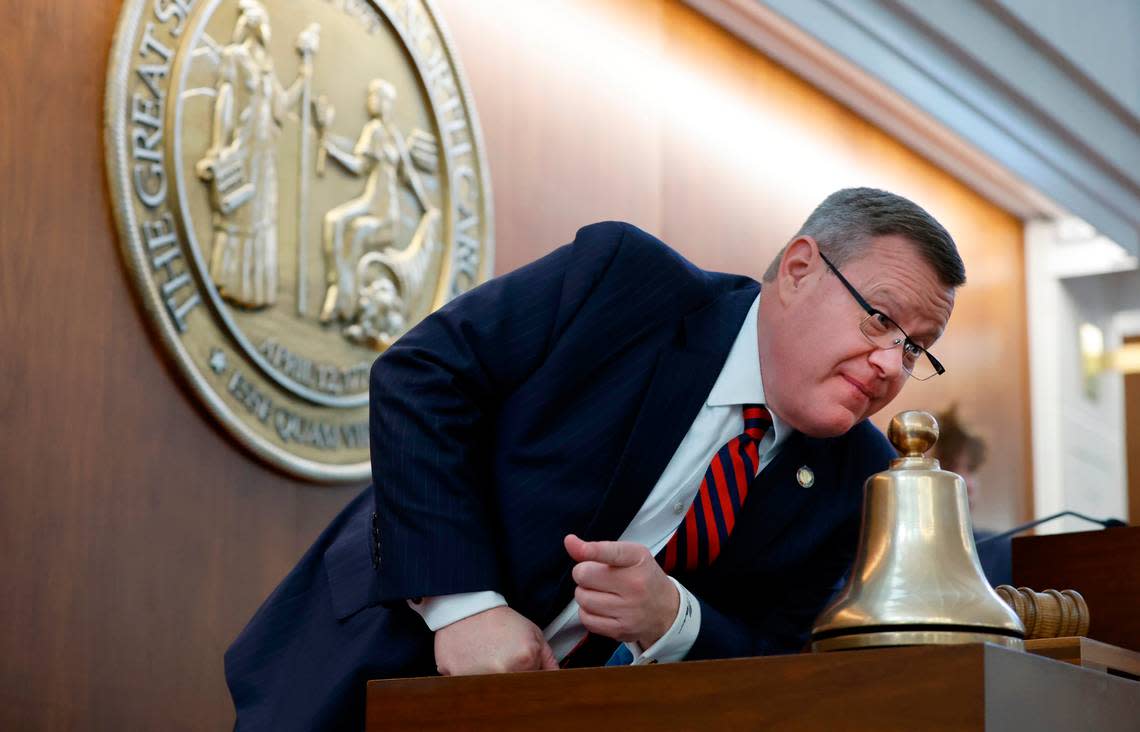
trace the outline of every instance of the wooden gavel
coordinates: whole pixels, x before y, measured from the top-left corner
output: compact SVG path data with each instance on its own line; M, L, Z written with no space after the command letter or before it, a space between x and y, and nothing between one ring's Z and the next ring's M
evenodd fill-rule
M1089 608L1081 594L1074 590L1059 591L1050 589L1039 593L1027 587L1017 588L1007 585L1001 585L996 588L997 593L1019 616L1025 627L1027 640L1032 639L1087 635L1090 622Z

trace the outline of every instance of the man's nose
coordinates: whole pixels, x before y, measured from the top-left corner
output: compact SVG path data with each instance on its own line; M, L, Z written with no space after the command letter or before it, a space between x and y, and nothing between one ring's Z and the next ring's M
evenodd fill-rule
M877 347L872 350L868 357L871 364L879 371L883 378L890 380L895 378L904 371L902 364L902 346L888 349L878 348Z

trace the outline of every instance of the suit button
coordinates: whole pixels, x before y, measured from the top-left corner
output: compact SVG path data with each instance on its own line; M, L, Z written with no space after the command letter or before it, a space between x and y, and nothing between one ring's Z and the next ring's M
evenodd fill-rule
M685 509L684 504L680 502L676 502L673 506L673 510L676 515L680 515L684 513Z
M371 552L372 566L374 570L378 569L380 565L380 535L378 513L373 512L371 522L372 526L371 531Z

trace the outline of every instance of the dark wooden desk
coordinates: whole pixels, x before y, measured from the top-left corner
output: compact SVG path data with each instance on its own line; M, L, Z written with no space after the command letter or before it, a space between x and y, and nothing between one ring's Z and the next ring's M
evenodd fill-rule
M1026 650L1031 653L1044 656L1094 670L1110 673L1140 682L1140 653L1108 644L1085 637L1060 637L1030 640L1026 642Z
M1046 658L987 645L915 647L633 667L525 673L456 678L396 679L368 683L367 730L565 730L574 732L751 729L778 730L890 730L1023 732L1126 731L1140 730L1140 684Z

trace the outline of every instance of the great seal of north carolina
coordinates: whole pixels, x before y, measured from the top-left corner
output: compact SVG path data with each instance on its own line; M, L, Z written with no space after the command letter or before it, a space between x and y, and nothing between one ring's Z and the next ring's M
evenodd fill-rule
M149 318L192 389L226 428L256 455L293 474L317 481L359 481L369 475L368 381L371 364L395 339L438 306L490 277L493 243L490 184L475 111L452 47L430 2L420 0L127 0L120 19L109 67L105 119L107 169L125 261Z

